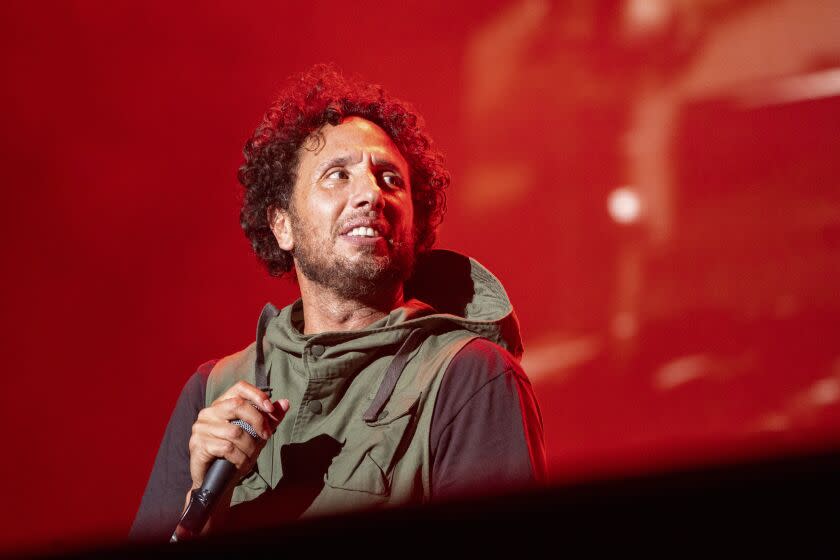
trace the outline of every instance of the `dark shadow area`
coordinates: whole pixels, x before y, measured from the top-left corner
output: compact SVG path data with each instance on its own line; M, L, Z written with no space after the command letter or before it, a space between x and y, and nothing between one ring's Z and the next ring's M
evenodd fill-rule
M467 257L450 251L433 251L418 258L414 275L407 283L405 287L406 297L418 299L431 305L440 312L463 316L466 305L472 301L474 294L470 262Z
M267 525L271 525L297 518L309 507L324 487L324 477L333 459L342 448L342 444L329 436L322 434L306 442L284 445L281 449L281 462L283 470L283 476L276 487L267 491L254 500L237 505L231 509L230 518L231 525L234 530L244 530Z
M833 531L820 531L820 524L834 523L840 512L840 449L827 452L613 480L605 480L466 501L353 514L302 521L234 534L220 535L202 541L172 545L115 548L60 556L92 558L137 558L168 556L188 559L209 556L261 555L281 549L284 555L312 552L315 547L319 553L367 554L373 546L380 550L405 551L407 542L422 546L432 542L449 550L490 553L557 550L559 537L563 547L641 544L668 546L669 538L680 538L683 546L706 544L722 537L748 539L754 544L806 529L810 544L833 539Z

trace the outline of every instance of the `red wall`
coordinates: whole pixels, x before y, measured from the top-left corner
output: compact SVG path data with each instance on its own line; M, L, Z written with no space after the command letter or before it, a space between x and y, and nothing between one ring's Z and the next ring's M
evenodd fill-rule
M555 310L541 303L556 291L583 302L609 297L614 240L604 228L560 208L570 195L548 184L482 222L475 222L457 191L473 150L464 115L464 53L468 39L502 2L333 4L309 8L300 3L22 3L0 7L3 81L2 96L2 283L4 382L1 411L6 426L2 467L6 487L0 532L0 548L67 546L119 538L127 531L143 490L159 439L181 386L199 363L241 349L252 339L257 315L266 300L282 306L297 296L291 283L269 279L257 264L238 225L238 187L235 178L243 143L287 75L326 60L381 83L417 106L453 168L453 191L440 245L475 255L503 280L520 312L526 344L555 336ZM597 472L620 472L676 455L699 461L703 454L703 425L691 424L684 411L721 401L743 413L761 379L728 396L711 390L658 401L626 377L616 380L610 371L636 371L607 357L589 364L591 375L534 380L545 418L554 475L574 478ZM599 121L587 132L559 134L540 157L582 146L603 146L618 125ZM621 179L621 166L598 151L578 151L585 164L571 170L579 177L597 177L602 189ZM650 446L656 426L678 426L662 438L660 447ZM512 108L526 120L542 109L527 104ZM580 327L597 334L604 324L593 319ZM600 193L578 204L600 209ZM574 240L559 249L552 243L565 235ZM586 273L567 264L578 257ZM656 348L668 346L668 340L654 337ZM532 140L544 141L548 132L539 131ZM582 304L577 316L597 307ZM836 414L825 424L836 429Z

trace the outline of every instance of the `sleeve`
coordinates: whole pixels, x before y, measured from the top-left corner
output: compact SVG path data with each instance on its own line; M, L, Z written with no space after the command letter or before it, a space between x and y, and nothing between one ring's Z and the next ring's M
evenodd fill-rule
M500 346L483 339L476 339L468 344L454 357L446 371L435 404L430 435L431 459L431 499L437 500L460 496L506 492L545 482L546 464L541 413L529 381L516 360Z
M202 365L196 373L189 378L181 392L167 426L155 460L154 465L129 535L129 540L166 541L177 523L183 508L186 494L192 483L189 467L189 451L188 446L193 424L200 410L204 408L207 377L215 362L209 362Z

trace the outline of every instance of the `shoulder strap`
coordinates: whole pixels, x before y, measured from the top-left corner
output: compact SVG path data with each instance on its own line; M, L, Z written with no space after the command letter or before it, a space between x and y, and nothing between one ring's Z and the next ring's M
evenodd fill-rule
M263 340L269 322L277 316L279 312L277 308L270 303L267 303L262 310L258 322L256 336L255 379L255 385L269 397L271 397L271 389L265 364L265 354L263 344Z
M409 354L421 344L426 335L423 330L418 328L412 331L407 337L399 349L391 362L381 383L373 401L370 406L364 414L363 420L367 422L371 422L376 420L387 402L390 398L403 371L408 361Z

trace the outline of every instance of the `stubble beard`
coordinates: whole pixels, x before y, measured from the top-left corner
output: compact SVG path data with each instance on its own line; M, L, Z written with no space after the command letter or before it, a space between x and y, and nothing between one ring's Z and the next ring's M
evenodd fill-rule
M327 242L318 242L315 232L304 227L294 218L291 225L295 244L292 252L296 266L302 275L311 281L317 283L343 298L374 305L390 298L412 274L415 260L415 249L412 242L389 241L389 251L386 255L375 254L375 246L363 246L358 248L359 258L353 260L335 252L336 234Z

